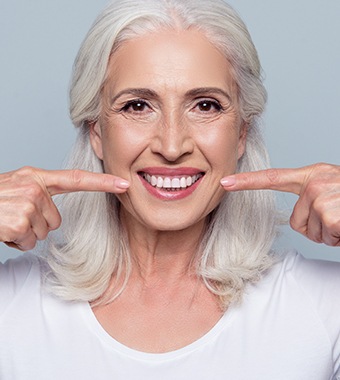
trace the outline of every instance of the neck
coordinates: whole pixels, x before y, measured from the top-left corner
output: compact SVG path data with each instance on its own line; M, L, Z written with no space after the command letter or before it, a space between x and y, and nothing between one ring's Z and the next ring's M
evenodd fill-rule
M149 281L153 283L161 280L172 281L176 281L180 278L190 276L194 273L193 268L200 245L201 239L205 229L205 219L194 225L182 230L176 231L165 231L153 230L135 220L130 218L122 210L121 215L121 220L127 234L130 250L132 257L132 274L141 278L145 283Z

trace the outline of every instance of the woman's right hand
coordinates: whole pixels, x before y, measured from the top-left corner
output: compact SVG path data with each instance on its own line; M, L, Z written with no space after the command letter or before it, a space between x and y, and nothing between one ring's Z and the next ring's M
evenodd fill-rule
M61 217L52 199L52 195L81 191L94 191L116 193L125 192L130 185L127 181L109 174L95 173L79 170L64 170L50 171L29 167L25 167L18 170L0 174L0 241L11 247L24 251L33 249L36 244L37 240L44 240L49 232L58 228L61 223Z

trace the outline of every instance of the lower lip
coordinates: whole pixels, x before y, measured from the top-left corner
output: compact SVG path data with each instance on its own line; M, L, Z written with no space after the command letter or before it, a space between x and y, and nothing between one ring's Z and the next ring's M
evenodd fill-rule
M168 201L179 200L187 197L191 195L199 185L203 177L201 177L192 185L184 189L174 190L167 190L163 188L161 188L155 187L148 183L143 177L139 176L140 179L142 183L149 193L159 199Z

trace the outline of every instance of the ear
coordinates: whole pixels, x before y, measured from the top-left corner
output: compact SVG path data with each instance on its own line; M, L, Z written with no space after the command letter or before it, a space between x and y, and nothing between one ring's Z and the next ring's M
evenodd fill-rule
M238 146L238 159L240 159L243 155L245 151L246 145L247 134L248 128L248 123L245 122L244 121L240 127L239 139Z
M101 128L99 122L100 121L97 121L89 123L90 133L90 141L93 149L97 157L101 160L103 160L103 156L102 137Z

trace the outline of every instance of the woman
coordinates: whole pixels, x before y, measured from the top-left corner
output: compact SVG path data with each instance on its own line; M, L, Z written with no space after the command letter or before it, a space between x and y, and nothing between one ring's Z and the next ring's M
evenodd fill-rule
M258 128L258 120L263 110L266 97L256 52L245 26L231 8L221 1L151 1L136 4L129 1L114 2L100 15L84 41L76 61L71 89L71 118L80 131L70 167L87 171L49 171L27 168L1 175L1 241L26 251L61 225L61 216L50 197L63 193L61 235L52 238L41 259L28 254L17 261L7 263L1 270L1 378L80 378L245 379L335 379L339 366L338 285L339 265L307 262L293 252L280 259L270 252L278 220L272 194L264 191L236 191L247 189L273 189L292 192L301 195L291 219L292 226L313 240L339 246L339 168L331 165L316 165L296 170L263 170L268 167L266 153Z

